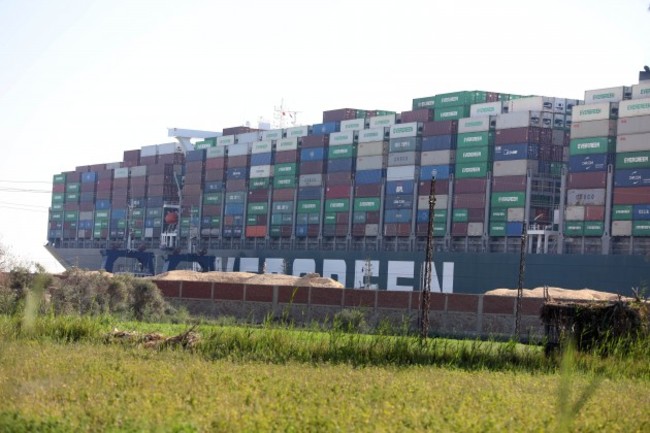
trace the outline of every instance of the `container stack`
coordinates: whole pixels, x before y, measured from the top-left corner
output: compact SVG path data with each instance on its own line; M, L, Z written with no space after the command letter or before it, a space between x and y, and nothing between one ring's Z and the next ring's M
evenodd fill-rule
M276 140L275 155L275 161L273 183L273 191L271 215L271 223L270 236L275 237L290 238L293 234L294 216L297 203L298 167L298 138L279 138Z
M249 183L249 187L247 204L246 237L251 238L259 238L266 237L269 217L269 209L271 196L270 181L273 175L273 143L271 139L267 139L252 143L250 164Z
M230 137L232 144L227 144L225 198L223 233L223 237L230 238L241 238L244 233L244 222L247 196L248 192L248 175L249 177L251 143L237 143L234 136L223 136L217 139L218 145Z
M189 163L189 153L187 159L184 192L183 196L184 202L187 193L197 194L203 191L203 207L201 213L201 235L211 238L216 237L221 237L222 222L224 207L224 197L226 157L226 147L222 145L217 146L215 140L215 146L208 147L205 151L204 175L201 170L197 170L197 174L188 167ZM190 226L193 215L186 215L182 211L181 226L183 230L186 223L186 218L190 218ZM195 185L188 185L188 177L198 182L203 177L202 188Z
M296 225L295 236L301 238L315 238L320 236L321 213L323 201L323 194L329 138L328 134L310 135L304 134L300 140L300 172L298 180L298 193L299 207L296 219Z
M329 145L327 153L327 170L325 186L325 208L323 230L323 235L327 237L348 235L350 231L350 224L352 208L351 206L353 177L356 159L356 138L359 129L352 129L349 123L356 123L355 127L363 127L364 119L340 122L347 127L345 131L329 133ZM347 206L340 205L347 201ZM339 211L346 208L348 211Z
M617 125L616 156L613 194L612 227L611 236L624 236L643 237L650 236L650 82L632 86L632 99L621 102L619 108L619 117Z

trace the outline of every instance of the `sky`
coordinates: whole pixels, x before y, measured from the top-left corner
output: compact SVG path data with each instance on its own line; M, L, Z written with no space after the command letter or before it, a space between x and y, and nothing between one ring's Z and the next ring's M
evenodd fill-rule
M0 243L23 263L40 263L53 273L62 270L45 250L52 175L84 165L122 161L123 151L171 141L166 129L172 127L215 131L272 118L274 108L282 103L286 109L297 112L298 124L321 123L323 111L345 107L399 111L409 110L413 98L463 90L479 90L583 99L584 90L635 84L643 65L650 65L650 0L549 0L534 3L520 0L389 1L379 0L211 0L0 0L0 201Z

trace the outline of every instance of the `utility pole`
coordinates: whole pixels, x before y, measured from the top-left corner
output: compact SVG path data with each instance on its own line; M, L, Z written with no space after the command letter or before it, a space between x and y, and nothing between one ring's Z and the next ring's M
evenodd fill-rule
M364 287L365 289L369 289L371 288L372 266L372 262L370 258L367 258L366 261L365 265L363 269L364 275Z
M431 270L433 259L433 246L434 224L434 212L436 200L435 195L435 175L431 180L431 188L429 196L429 213L426 250L424 272L424 279L421 292L421 299L420 312L421 324L420 337L425 340L428 336L429 324L430 291L431 289Z
M516 313L515 322L515 341L520 341L520 327L521 315L523 292L523 287L525 268L525 257L527 245L527 221L524 221L522 225L521 244L519 272L517 291Z

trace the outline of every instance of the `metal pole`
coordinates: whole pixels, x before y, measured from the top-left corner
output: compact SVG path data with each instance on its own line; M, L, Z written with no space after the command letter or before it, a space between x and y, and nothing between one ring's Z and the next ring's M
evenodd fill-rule
M421 304L420 308L421 320L421 330L420 337L425 340L428 336L429 324L430 289L431 283L431 270L433 259L433 247L434 225L434 212L436 200L435 195L435 175L431 180L431 190L429 196L429 213L426 254L424 268L424 284L422 285L421 296Z
M515 320L515 340L520 341L520 327L521 315L523 292L523 287L525 268L525 259L527 239L527 221L524 221L522 225L521 244L519 272L517 291L516 317Z

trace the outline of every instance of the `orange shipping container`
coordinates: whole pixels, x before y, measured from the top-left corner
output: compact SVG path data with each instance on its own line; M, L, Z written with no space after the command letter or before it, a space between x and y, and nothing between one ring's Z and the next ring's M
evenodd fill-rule
M267 232L267 227L265 226L247 226L246 229L246 237L265 237Z

